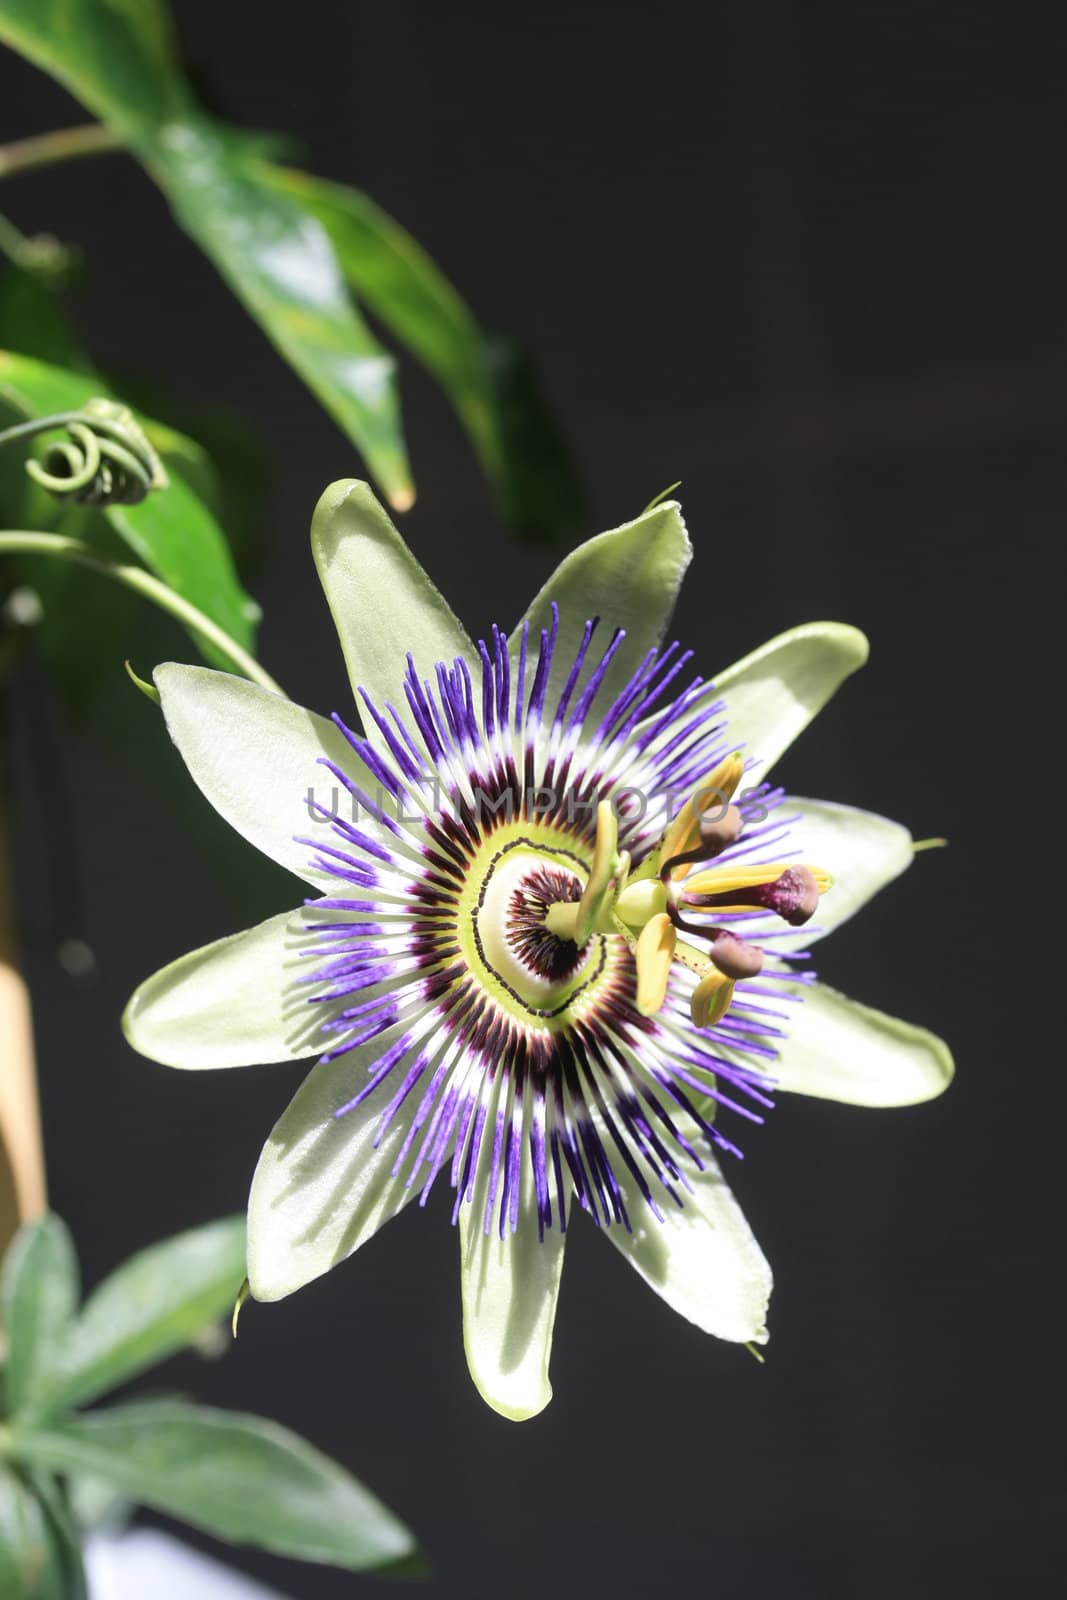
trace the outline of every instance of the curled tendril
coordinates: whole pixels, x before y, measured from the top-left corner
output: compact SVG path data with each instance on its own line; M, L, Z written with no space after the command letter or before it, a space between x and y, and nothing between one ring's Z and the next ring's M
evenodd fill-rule
M79 410L36 419L0 434L0 445L64 427L69 437L48 445L41 460L32 458L24 464L31 479L58 500L93 506L140 504L154 489L166 487L168 480L161 461L129 409L110 400L98 398L90 400Z

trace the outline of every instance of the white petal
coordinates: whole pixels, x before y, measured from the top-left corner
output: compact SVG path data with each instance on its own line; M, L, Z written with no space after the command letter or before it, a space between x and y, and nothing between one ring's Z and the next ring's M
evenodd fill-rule
M229 1067L308 1057L326 1049L315 1008L308 1004L308 987L296 981L307 976L310 967L299 951L308 949L307 908L299 908L187 954L151 976L133 993L122 1022L129 1043L143 1055L172 1066L193 1069Z
M744 741L746 754L757 758L756 781L763 781L775 761L807 726L847 677L865 663L869 648L865 636L852 626L831 622L819 622L799 626L775 637L714 677L715 698L724 698L730 737Z
M946 1044L929 1032L862 1005L825 986L817 984L803 990L803 1003L790 1007L787 1038L772 1072L779 1089L864 1106L882 1107L908 1105L932 1099L947 1089L955 1070Z
M625 628L627 634L614 657L598 697L598 704L613 699L636 671L649 649L663 640L686 568L691 560L691 547L678 504L665 501L620 527L587 540L561 562L528 609L525 620L530 624L529 647L536 653L541 628L551 629L551 602L556 601L560 611L559 631L548 692L548 706L552 709L572 665L587 621L597 616L601 619L591 659L597 660L617 626ZM517 651L521 637L521 623L509 639L512 653Z
M154 674L169 731L196 783L215 809L249 842L308 883L319 886L328 880L308 866L313 850L297 838L330 840L328 825L310 815L308 793L327 811L333 811L335 794L343 816L350 819L352 802L318 758L326 756L347 772L373 801L378 784L333 723L244 679L210 669L169 663L157 667Z
M701 1150L705 1171L688 1173L694 1192L684 1192L681 1211L672 1206L662 1222L656 1219L626 1169L616 1168L633 1230L631 1234L615 1224L602 1230L627 1258L643 1279L677 1312L709 1334L736 1342L767 1342L766 1317L772 1282L771 1271L713 1156Z
M834 879L831 888L821 899L810 929L803 927L783 937L775 937L768 947L779 954L806 949L846 922L889 883L910 866L914 856L911 834L901 825L876 814L839 804L788 796L775 815L800 818L789 833L788 860L799 849L802 862L826 869Z
M248 1270L252 1294L261 1302L281 1299L324 1273L353 1253L419 1192L419 1181L405 1189L403 1170L397 1178L390 1175L419 1097L416 1089L393 1120L377 1148L374 1143L381 1115L399 1081L400 1068L362 1103L341 1117L334 1114L366 1086L372 1067L404 1030L397 1024L377 1039L333 1061L316 1064L273 1129L260 1157L251 1188L248 1221Z
M312 520L311 540L314 557L338 635L352 688L367 738L382 750L386 746L357 693L362 686L380 711L391 702L402 716L408 715L403 683L409 651L422 678L435 682L435 664L463 656L470 665L478 659L467 633L393 525L367 483L355 480L342 480L331 485L320 498Z
M538 1239L532 1175L528 1160L524 1160L519 1230L501 1240L495 1220L488 1238L484 1231L485 1183L478 1184L472 1204L464 1204L460 1213L464 1341L470 1374L481 1395L494 1410L512 1420L524 1420L542 1411L552 1397L548 1370L566 1235L557 1228L546 1229L543 1241Z

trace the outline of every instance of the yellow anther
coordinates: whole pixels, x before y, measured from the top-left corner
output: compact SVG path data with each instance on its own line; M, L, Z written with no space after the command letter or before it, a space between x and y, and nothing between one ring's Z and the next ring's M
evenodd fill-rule
M788 870L790 863L754 864L729 864L702 869L690 875L684 885L686 893L731 893L774 883ZM825 892L831 881L829 875L821 869L808 868L815 878L820 893Z
M701 1029L713 1026L724 1016L732 1000L735 986L734 982L712 967L697 985L692 994L690 1004L691 1014L694 1025Z
M737 752L725 758L698 784L692 796L686 801L665 831L658 852L659 861L665 862L694 848L699 844L701 816L706 811L724 810L736 791L744 770L744 761ZM672 878L683 875L687 867L683 864L671 870Z
M636 1005L641 1015L650 1017L661 1009L665 1001L671 965L677 940L675 929L666 912L660 912L649 919L642 930L636 945L637 987Z
M573 939L580 947L587 942L611 901L616 879L621 877L628 864L628 856L620 860L617 848L618 840L618 822L610 800L603 800L598 804L596 837L593 859L588 878L578 908Z
M792 925L800 925L808 920L817 908L818 899L833 886L831 877L824 869L788 863L749 866L728 864L695 872L685 880L681 897L685 903L720 914L749 911L761 907L777 914Z

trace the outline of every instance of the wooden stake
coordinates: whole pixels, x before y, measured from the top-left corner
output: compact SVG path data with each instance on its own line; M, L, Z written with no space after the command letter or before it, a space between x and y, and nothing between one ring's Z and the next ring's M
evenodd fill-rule
M0 1256L21 1224L40 1215L47 1207L44 1161L29 994L18 964L6 814L0 798Z

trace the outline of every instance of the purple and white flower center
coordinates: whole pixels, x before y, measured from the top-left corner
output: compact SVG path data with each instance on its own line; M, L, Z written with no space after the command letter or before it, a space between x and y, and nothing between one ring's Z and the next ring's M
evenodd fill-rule
M524 1008L548 1014L566 1002L604 964L600 938L590 939L583 947L553 934L543 925L547 907L557 901L578 902L586 880L580 858L562 850L547 855L521 844L504 851L492 862L484 880L473 915L473 933L487 969Z

